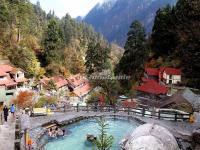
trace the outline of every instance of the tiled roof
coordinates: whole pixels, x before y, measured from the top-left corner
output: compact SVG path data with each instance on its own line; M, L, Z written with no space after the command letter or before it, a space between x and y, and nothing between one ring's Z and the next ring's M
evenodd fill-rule
M0 80L0 85L11 86L17 85L17 83L9 77L8 73L4 80Z
M40 78L40 83L46 85L48 85L48 83L50 79L50 78L45 77L41 79Z
M22 72L24 71L20 68L13 68L10 72L11 74L15 74L19 71L23 71Z
M57 88L60 88L68 84L67 80L62 76L55 76L50 78L44 77L44 78L40 80L40 84L41 83L46 86L47 86L50 80L53 80L55 83Z
M15 80L11 78L10 74L15 73L20 70L23 71L19 68L15 68L10 65L0 65L0 76L4 76L4 79L0 81L0 85L11 86L17 85L18 83L27 81L27 79L25 78L20 78Z
M152 94L160 95L161 94L166 94L168 90L165 86L160 85L158 82L151 80L147 82L146 82L140 86L136 87L136 90Z
M140 79L144 82L152 81L154 79L150 79L143 77Z
M181 75L181 70L180 69L170 68L165 68L164 71L166 74L171 75Z
M13 69L14 68L10 65L0 65L0 69L5 72L11 72Z
M91 90L92 89L89 83L86 83L85 85L74 90L73 93L77 95L79 97L84 96L82 95L88 94Z
M77 74L72 76L71 76L68 78L67 79L68 83L74 87L77 87L81 85L82 84L84 84L84 82L87 82L87 78L86 80L81 74Z
M68 84L67 80L62 76L56 76L51 78L55 83L57 88L60 88Z
M153 76L158 76L159 72L160 71L156 68L145 68L145 71L148 75Z
M6 76L7 75L4 71L0 69L0 76Z

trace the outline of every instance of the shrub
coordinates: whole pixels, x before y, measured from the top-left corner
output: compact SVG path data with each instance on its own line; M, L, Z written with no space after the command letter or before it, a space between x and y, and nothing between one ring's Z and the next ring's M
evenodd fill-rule
M48 97L42 96L44 97L40 97L36 104L34 105L36 108L40 108L48 105L55 104L56 104L57 100L55 97Z
M22 91L18 94L17 98L12 100L12 102L19 108L23 108L21 109L25 108L29 107L29 108L33 106L33 99L34 93L32 92L26 91Z

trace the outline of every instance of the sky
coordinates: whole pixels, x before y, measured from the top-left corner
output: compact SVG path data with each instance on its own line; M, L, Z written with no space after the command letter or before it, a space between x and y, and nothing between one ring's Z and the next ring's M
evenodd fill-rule
M82 16L83 17L99 2L105 1L103 0L29 0L33 3L36 4L37 1L39 1L42 8L43 9L48 13L50 10L54 10L54 11L56 15L57 16L61 18L61 17L65 16L66 13L68 13L74 18L78 16Z

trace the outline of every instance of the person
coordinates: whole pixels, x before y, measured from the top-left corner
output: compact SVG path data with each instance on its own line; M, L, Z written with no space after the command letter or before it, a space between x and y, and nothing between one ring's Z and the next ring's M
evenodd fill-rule
M33 142L31 138L29 138L28 141L28 150L31 150L32 148L32 146Z
M11 107L10 106L10 111L13 115L14 117L15 111L15 107L13 103Z
M51 138L52 136L52 128L50 128L48 132L48 134Z
M57 131L57 136L60 136L58 137L63 136L64 136L65 133L64 132L66 131L59 128Z
M7 122L8 112L9 111L6 105L5 105L3 109L4 114L4 118L5 122Z

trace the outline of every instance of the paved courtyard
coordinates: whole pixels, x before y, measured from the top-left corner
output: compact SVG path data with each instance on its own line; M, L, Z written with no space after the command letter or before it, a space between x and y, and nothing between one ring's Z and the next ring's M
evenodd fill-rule
M8 122L3 124L4 125L0 125L0 150L14 150L14 146L15 134L15 118L14 120L13 116L9 115Z

